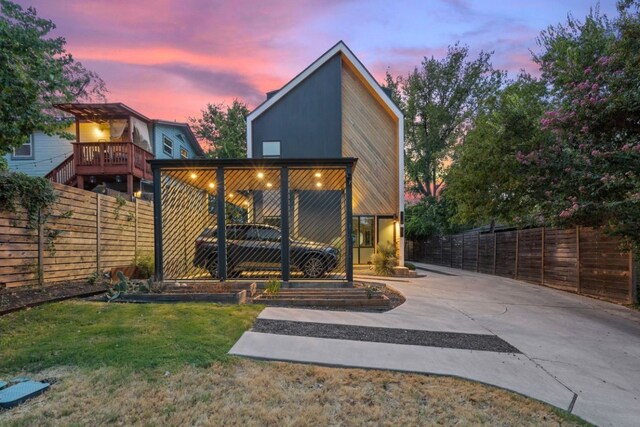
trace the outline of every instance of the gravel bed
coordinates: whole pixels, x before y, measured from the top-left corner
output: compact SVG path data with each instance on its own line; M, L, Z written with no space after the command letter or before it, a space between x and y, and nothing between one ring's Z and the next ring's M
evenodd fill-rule
M253 332L268 333L282 335L301 336L359 341L435 347L509 353L520 353L519 350L497 336L493 335L443 332L373 327L276 320L264 319L257 319L252 328Z

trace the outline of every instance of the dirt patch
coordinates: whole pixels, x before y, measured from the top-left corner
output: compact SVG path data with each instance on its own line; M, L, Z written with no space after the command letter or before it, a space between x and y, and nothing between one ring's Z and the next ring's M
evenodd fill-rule
M87 296L105 292L108 288L104 285L90 285L85 282L70 282L53 285L11 288L0 290L0 315L6 314L27 307L31 307L48 302L58 301L75 297Z
M333 368L284 363L238 360L227 364L215 364L209 368L185 367L172 372L158 370L124 374L116 368L88 370L58 368L40 373L39 377L54 377L58 380L47 393L9 411L0 412L0 424L8 426L41 425L164 425L171 426L194 425L225 425L248 426L281 425L311 426L326 425L358 426L363 425L544 425L563 426L584 425L579 419L540 402L497 388L459 379L383 371Z

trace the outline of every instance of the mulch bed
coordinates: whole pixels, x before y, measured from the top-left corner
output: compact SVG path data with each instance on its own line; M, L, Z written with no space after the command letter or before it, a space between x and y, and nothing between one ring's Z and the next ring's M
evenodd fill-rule
M0 315L2 315L25 308L39 305L44 303L63 300L76 297L80 297L98 294L106 291L107 287L103 285L90 285L86 282L70 282L44 286L35 286L15 288L11 288L0 290Z
M495 352L508 353L521 353L518 349L495 335L444 332L361 326L290 321L263 319L258 318L252 327L252 331L256 332L283 335L347 340L422 346Z

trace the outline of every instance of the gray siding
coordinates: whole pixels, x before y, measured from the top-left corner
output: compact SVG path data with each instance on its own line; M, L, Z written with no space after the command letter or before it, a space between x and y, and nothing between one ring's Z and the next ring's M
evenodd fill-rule
M278 101L252 122L252 157L262 158L262 141L281 141L281 158L322 158L341 157L342 124L341 97L341 56L338 54L327 62L308 77L284 97Z

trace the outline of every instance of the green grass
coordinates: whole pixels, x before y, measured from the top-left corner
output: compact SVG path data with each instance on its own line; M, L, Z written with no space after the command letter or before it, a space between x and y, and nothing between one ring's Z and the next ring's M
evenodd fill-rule
M170 368L187 364L197 366L208 366L216 361L224 362L229 359L228 351L246 329L250 327L262 307L250 305L218 305L193 303L183 304L112 304L74 301L54 303L0 317L0 374L14 374L18 372L33 372L56 366L73 366L91 368L106 366L118 367L126 371L150 368Z

